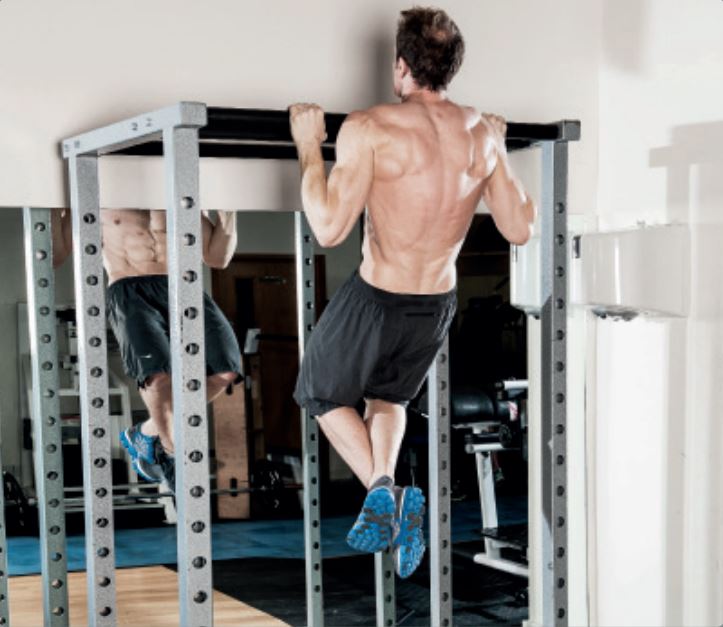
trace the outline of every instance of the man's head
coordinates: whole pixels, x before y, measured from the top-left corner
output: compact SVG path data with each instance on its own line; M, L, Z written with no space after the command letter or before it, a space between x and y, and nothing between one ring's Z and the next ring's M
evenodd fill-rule
M394 84L395 96L404 97L413 86L434 91L444 90L457 72L462 62L464 54L464 41L458 27L442 9L416 7L401 12L396 39L396 62L394 74Z

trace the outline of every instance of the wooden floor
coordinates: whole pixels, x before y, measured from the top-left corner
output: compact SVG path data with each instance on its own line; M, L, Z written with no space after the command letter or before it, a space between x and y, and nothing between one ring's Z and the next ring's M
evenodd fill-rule
M171 627L179 625L177 581L176 572L160 566L122 569L116 571L116 584L118 624L148 627ZM43 623L41 582L40 575L9 578L10 623L15 627L37 627ZM244 626L254 627L279 626L288 624L218 591L214 591L214 625L239 627ZM87 625L86 596L86 578L84 572L75 572L68 575L70 610L70 623L73 627Z

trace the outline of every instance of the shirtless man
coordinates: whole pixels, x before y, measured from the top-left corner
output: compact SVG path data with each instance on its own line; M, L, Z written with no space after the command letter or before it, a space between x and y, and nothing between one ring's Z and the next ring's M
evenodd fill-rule
M171 367L169 340L166 222L165 210L103 210L101 214L104 265L108 276L107 300L109 320L119 344L125 372L137 385L150 417L144 422L133 426L121 434L121 442L132 457L134 467L140 476L150 481L166 480L171 490L175 488ZM207 397L209 402L218 396L229 384L240 381L240 350L231 326L213 300L204 293L205 337L207 369ZM233 212L217 212L215 224L205 211L202 217L203 245L203 260L210 268L226 268L236 248L236 221ZM53 217L53 261L56 268L72 253L72 230L69 210L62 210Z
M368 491L362 510L346 541L357 550L375 552L393 546L397 573L407 578L420 564L424 551L422 524L424 497L418 487L395 488L393 476L406 422L406 404L417 394L446 335L456 309L456 277L455 262L480 199L486 203L501 234L517 246L528 241L537 209L510 169L505 146L506 125L501 118L450 102L444 91L462 62L464 42L456 25L442 10L415 8L401 13L397 31L393 89L402 103L380 105L348 115L336 141L336 163L327 180L320 145L326 137L323 113L317 105L301 104L290 106L292 134L297 147L302 171L301 190L305 213L320 245L327 248L342 243L367 207L362 264L335 294L312 333L298 378L294 399L318 418L322 430ZM363 418L355 408L363 399L366 405Z

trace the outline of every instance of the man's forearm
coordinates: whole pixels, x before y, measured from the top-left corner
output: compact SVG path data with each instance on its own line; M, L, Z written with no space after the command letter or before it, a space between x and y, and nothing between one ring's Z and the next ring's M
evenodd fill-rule
M303 145L299 150L299 155L301 170L301 193L304 210L311 227L318 240L324 240L333 221L333 216L328 203L328 191L325 167L320 146L316 144Z
M226 221L217 218L217 221L212 230L208 245L206 256L206 264L214 268L224 268L228 266L235 252L237 244L236 220L234 215L230 220Z

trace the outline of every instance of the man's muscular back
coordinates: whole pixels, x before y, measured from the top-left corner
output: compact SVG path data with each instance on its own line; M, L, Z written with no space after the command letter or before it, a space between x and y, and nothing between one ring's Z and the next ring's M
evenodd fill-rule
M369 282L390 291L413 293L435 293L447 291L456 284L455 261L483 192L484 184L495 165L489 132L478 113L471 109L444 100L430 103L412 101L375 107L366 112L369 119L367 126L374 153L374 175L367 203L368 208L361 274Z

